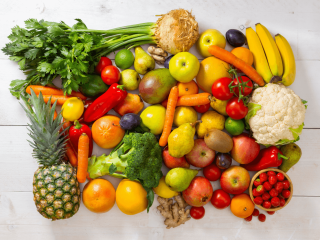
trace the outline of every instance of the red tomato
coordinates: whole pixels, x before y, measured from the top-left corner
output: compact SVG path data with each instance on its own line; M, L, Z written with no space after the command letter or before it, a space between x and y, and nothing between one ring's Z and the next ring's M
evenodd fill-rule
M254 209L253 214L251 215L256 216L260 215L259 214L259 210L258 209Z
M231 201L230 195L221 189L218 189L214 191L211 199L211 202L214 207L218 209L222 209L226 208L230 205Z
M245 106L242 99L238 103L238 98L236 97L232 97L228 102L226 106L226 113L232 118L236 120L239 120L243 118L247 115L248 111L248 107Z
M120 79L120 72L117 67L110 65L104 68L101 73L101 77L105 84L110 85L114 83L117 83Z
M262 222L265 222L266 218L267 217L263 214L261 214L258 216L258 220Z
M285 189L285 190L290 188L290 182L287 180L285 180L281 183L283 183L283 189Z
M238 79L240 79L240 84L243 83L244 83L248 86L243 87L242 85L241 88L241 93L245 96L249 95L252 91L253 89L253 85L251 80L246 76L240 76L240 77L233 79L232 87L238 84ZM240 88L237 87L233 88L234 92L239 96L239 89Z
M221 78L215 81L212 86L212 93L214 97L220 100L228 100L232 98L233 94L230 90L229 85L232 81L230 78L224 77L225 78Z
M251 215L248 217L243 219L246 221L250 222L252 219L252 215Z
M99 62L95 69L96 72L100 74L105 67L111 65L112 65L112 61L107 57L101 57Z
M221 174L221 170L214 164L211 164L203 168L203 173L205 177L206 178L210 181L216 181L220 178Z
M199 113L204 113L208 111L210 107L210 106L209 102L208 104L202 105L193 106L193 107L195 110L196 111Z
M203 206L199 207L196 207L192 206L190 210L190 216L193 218L197 220L203 218L203 217L205 214L205 210Z

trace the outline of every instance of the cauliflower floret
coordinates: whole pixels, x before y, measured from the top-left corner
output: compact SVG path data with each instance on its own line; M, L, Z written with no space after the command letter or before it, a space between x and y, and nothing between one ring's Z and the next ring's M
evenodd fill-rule
M249 124L255 138L259 144L269 145L275 145L280 143L280 140L287 142L296 140L300 134L302 129L305 116L306 109L299 96L296 95L293 90L290 89L281 84L268 84L264 87L261 87L253 91L253 94L249 104L249 112L250 108L256 108L257 111L251 115L246 119ZM258 105L261 105L260 110Z

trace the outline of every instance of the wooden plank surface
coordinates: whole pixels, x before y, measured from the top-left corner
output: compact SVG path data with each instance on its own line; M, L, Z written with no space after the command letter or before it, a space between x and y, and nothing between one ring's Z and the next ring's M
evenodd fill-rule
M26 117L17 100L9 94L8 88L11 80L25 77L14 62L9 61L4 54L0 51L0 69L1 75L0 104L0 239L75 239L79 240L94 239L193 239L197 238L224 239L320 239L320 191L319 187L320 135L320 103L318 72L320 68L320 45L318 44L320 35L320 1L316 0L295 1L289 0L262 0L258 1L236 0L223 1L213 0L201 0L197 1L185 0L135 0L110 1L102 0L57 0L53 1L45 0L26 1L22 0L1 0L0 5L0 45L2 49L13 25L23 26L23 21L29 18L45 19L51 21L64 21L69 24L74 23L74 18L80 18L92 29L108 29L129 24L156 21L156 15L165 13L176 8L184 8L192 11L199 23L200 31L210 28L219 29L223 34L229 29L244 29L259 22L265 25L272 34L280 33L286 37L292 46L296 58L297 70L296 82L290 87L301 97L309 102L304 129L298 144L302 148L303 156L299 163L288 172L294 184L294 196L288 206L272 216L267 215L267 222L261 223L255 218L249 223L233 216L229 209L218 211L210 203L206 207L206 215L202 220L196 221L192 220L176 229L165 230L162 217L156 209L156 200L149 213L144 212L134 216L123 215L116 206L107 214L96 214L89 212L82 204L78 213L72 219L52 222L42 217L35 209L32 193L32 177L38 163L31 156L32 151L27 142ZM107 151L94 145L94 153L99 154ZM120 180L110 177L106 177L116 187ZM194 46L190 51L202 60ZM219 182L214 182L213 189L221 188ZM114 53L109 56L114 60ZM232 49L227 44L227 50ZM168 171L164 166L163 171Z

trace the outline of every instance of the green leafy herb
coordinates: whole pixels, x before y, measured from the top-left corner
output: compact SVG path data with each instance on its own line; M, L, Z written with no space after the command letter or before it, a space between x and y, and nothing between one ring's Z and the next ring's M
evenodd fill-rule
M306 110L307 108L308 104L307 106L308 101L301 99L301 100L305 107Z

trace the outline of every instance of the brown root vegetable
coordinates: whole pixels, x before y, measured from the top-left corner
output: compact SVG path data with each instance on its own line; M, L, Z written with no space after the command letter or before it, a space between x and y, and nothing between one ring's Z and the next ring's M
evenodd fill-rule
M166 14L161 16L156 22L157 26L155 33L156 38L158 46L171 54L175 54L179 52L188 51L199 38L199 29L198 24L195 19L189 11L182 9L173 10Z
M161 48L157 48L154 46L149 46L148 48L148 52L152 55L158 55L164 57L164 58L168 56L167 52L166 52Z
M165 61L165 57L159 55L151 54L150 54L152 58L156 61L160 62L164 62Z
M176 201L174 204L172 199L166 199L159 196L158 201L160 204L157 208L165 219L164 223L167 227L166 228L168 229L177 227L189 220L192 218L190 216L189 218L190 209L185 210L185 209L188 205L184 200L181 195L180 195L173 197Z

